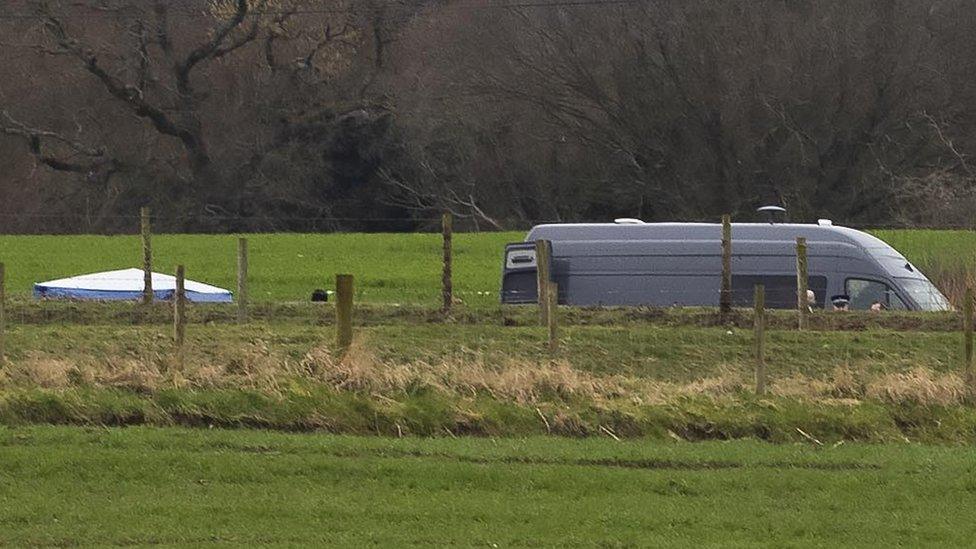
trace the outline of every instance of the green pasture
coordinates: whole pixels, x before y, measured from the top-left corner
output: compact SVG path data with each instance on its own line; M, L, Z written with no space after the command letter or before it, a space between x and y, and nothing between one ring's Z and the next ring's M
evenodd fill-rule
M767 546L788 547L969 546L976 535L970 511L976 506L975 450L971 447L930 447L907 444L816 446L812 444L771 445L752 441L696 443L535 438L520 439L372 438L280 434L257 431L37 427L0 429L0 545L21 546L238 546L637 547Z
M357 278L358 300L382 303L431 304L440 300L441 245L440 234L249 234L251 295L256 301L303 301L317 288L331 289L336 272L353 273ZM141 246L138 236L0 236L0 261L6 262L10 295L28 295L35 282L107 270L141 267ZM236 285L236 235L156 235L153 240L156 270L171 273L178 262L186 265L188 277L231 289ZM497 303L504 244L524 239L524 233L458 233L454 240L456 296L471 306L485 306ZM941 271L964 267L976 257L976 233L968 231L895 230L875 232L923 268L930 266Z
M336 272L355 274L358 300L388 303L434 303L440 299L442 245L440 235L419 233L400 234L248 234L250 297L257 301L306 301L315 288L332 289ZM30 294L33 283L93 272L142 267L142 250L139 236L87 236L0 236L0 260L7 265L9 293L14 296ZM179 262L186 266L187 277L233 290L236 286L237 235L155 235L153 241L155 271L172 273ZM472 305L497 303L502 257L505 243L524 239L523 233L469 233L456 235L454 239L454 270L456 295L463 301Z
M976 266L976 231L960 230L940 230L915 229L911 230L878 230L870 232L895 248L919 266L935 266L949 268L962 268Z

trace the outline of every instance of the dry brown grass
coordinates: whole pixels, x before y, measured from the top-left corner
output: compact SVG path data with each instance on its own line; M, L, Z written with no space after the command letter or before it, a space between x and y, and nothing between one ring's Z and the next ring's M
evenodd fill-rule
M772 385L772 393L781 396L795 397L813 400L836 402L840 401L855 402L865 399L890 403L911 403L927 405L951 405L965 403L968 394L963 378L954 373L939 373L926 368L915 368L906 372L870 376L866 374L838 368L829 379L824 380L814 379L803 376L793 376L775 380Z
M327 384L336 390L361 392L392 399L414 391L431 390L464 397L484 395L521 404L574 400L601 404L624 401L639 405L662 404L683 396L718 398L752 391L753 373L726 367L714 375L686 383L667 382L617 375L598 375L574 368L570 360L521 360L508 356L466 352L437 362L418 361L402 363L384 362L357 341L343 358L336 357L328 347L316 347L298 361L271 352L266 344L260 342L221 351L219 356L189 354L181 371L169 357L156 355L96 358L80 355L70 359L34 352L0 370L0 387L37 387L59 389L80 386L122 388L150 394L166 387L207 388L248 388L277 395L295 379ZM840 366L824 379L796 375L771 379L770 391L773 395L807 400L854 403L865 399L892 403L903 402L944 405L962 403L967 396L963 380L956 374L942 374L919 367L906 372L875 375Z
M44 388L59 388L71 384L74 376L77 380L78 365L71 361L46 355L42 353L30 353L24 360L8 363L0 374L4 384L21 385L32 385Z
M625 396L629 393L624 380L618 376L596 376L573 368L568 362L559 360L539 362L519 360L503 356L471 355L443 360L435 363L419 361L401 364L383 363L361 345L355 343L345 357L338 359L327 349L319 348L310 351L301 365L316 378L341 390L353 390L391 394L420 389L431 389L468 396L488 394L496 398L524 403L534 402L546 398L601 400Z
M770 387L770 393L777 396L815 400L830 398L832 394L834 386L830 381L814 379L804 376L797 375L772 380Z
M910 402L923 404L952 405L962 403L966 398L968 393L963 379L954 373L938 374L927 369L917 368L907 372L884 375L868 384L865 393L868 398L888 402Z

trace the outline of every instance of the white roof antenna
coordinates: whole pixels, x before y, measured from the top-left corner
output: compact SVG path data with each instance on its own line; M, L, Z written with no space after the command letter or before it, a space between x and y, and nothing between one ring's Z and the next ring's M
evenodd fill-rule
M785 218L786 211L784 208L777 206L762 206L755 211L768 214L769 218L769 223L774 225L776 214L782 214Z
M647 224L642 220L634 218L618 218L614 220L614 224L636 225L640 225Z

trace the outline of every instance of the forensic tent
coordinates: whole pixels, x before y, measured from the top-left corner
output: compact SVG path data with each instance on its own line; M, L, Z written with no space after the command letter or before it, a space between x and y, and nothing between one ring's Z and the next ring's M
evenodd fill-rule
M141 298L144 290L144 270L132 268L121 270L96 273L34 284L34 297L40 299L105 300L137 300ZM202 283L185 280L185 292L188 302L232 303L232 293L228 290ZM170 275L152 272L153 295L156 300L171 300L175 294L176 278Z

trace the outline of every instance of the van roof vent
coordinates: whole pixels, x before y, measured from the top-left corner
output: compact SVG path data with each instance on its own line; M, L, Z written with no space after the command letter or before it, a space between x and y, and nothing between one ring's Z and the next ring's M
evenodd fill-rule
M618 218L614 220L614 224L631 225L642 225L646 223L639 219L633 218Z
M756 209L756 211L759 213L767 214L769 223L774 224L776 215L781 215L785 218L786 211L784 208L777 206L764 206Z
M786 211L784 208L777 206L773 206L763 206L756 209L758 213L766 214L768 216L768 220L770 224L774 224L776 215L783 215L785 218Z
M827 227L833 226L832 220L828 219L818 219L817 225Z

